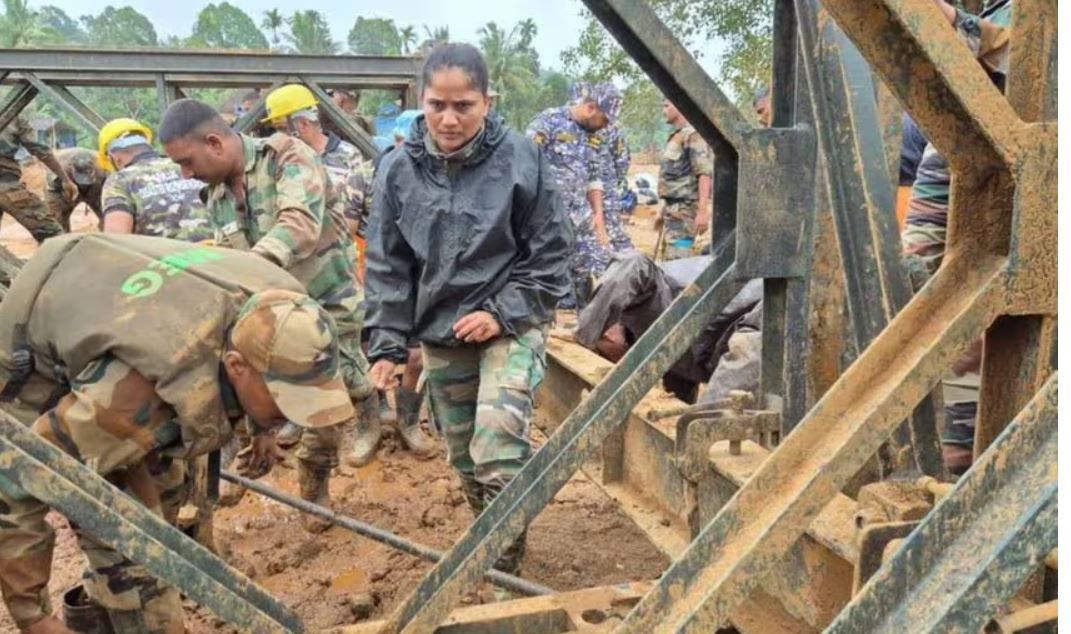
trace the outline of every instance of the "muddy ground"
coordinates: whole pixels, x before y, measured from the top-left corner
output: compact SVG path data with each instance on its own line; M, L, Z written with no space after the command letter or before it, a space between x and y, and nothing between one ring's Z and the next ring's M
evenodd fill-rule
M215 522L216 546L226 560L295 610L313 631L385 616L416 586L431 564L336 527L318 536L303 531L298 512L250 492L236 507L218 510ZM665 558L649 543L637 527L590 481L580 475L572 479L533 523L522 576L561 591L658 577L668 563ZM445 450L432 460L418 461L402 451L389 431L374 463L359 469L342 466L332 479L331 490L335 510L433 548L447 551L473 521L456 477L445 460ZM84 563L64 518L53 513L48 519L57 527L58 538L50 591L58 611L61 592L77 583ZM6 216L0 226L0 243L24 258L32 254L35 246L28 233ZM653 209L640 207L628 229L641 250L651 254L657 234L653 229ZM234 631L207 611L188 604L187 630L199 633ZM280 466L264 481L297 496L296 471ZM74 231L96 231L96 216L76 211L71 221ZM486 583L464 599L469 603L493 601L495 597ZM32 168L25 178L35 190L43 186L42 173ZM5 610L0 609L0 632L15 631ZM541 442L541 432L534 430L537 442Z

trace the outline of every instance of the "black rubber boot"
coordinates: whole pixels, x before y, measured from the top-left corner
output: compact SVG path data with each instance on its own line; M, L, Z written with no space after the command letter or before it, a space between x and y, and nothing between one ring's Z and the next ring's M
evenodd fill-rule
M397 428L399 435L406 446L413 454L420 458L431 458L435 453L435 443L421 428L419 419L421 403L421 397L419 393L399 387L395 391L395 399L398 416Z

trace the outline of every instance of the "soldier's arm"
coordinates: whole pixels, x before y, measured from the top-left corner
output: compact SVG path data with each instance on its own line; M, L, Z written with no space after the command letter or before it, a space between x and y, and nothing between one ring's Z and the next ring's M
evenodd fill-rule
M130 194L118 172L109 176L103 186L101 197L103 231L107 233L122 233L129 234L134 232L136 206Z
M701 234L705 232L710 221L712 203L713 175L713 156L707 144L698 133L693 131L687 139L691 160L692 173L697 177L698 191L698 208L696 218L696 233Z
M294 261L303 259L313 254L322 230L326 201L326 175L318 159L308 147L294 141L275 157L276 198L277 215L273 227L252 247L252 251L274 262L286 270Z
M345 212L346 219L352 233L356 236L365 212L366 199L369 192L370 170L367 162L357 156L350 165L346 183L346 192L347 202Z

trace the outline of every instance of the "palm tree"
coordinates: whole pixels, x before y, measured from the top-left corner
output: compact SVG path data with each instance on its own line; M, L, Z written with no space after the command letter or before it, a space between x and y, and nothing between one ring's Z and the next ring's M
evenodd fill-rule
M406 55L410 54L412 47L417 42L417 38L414 27L410 25L400 29L398 33L402 49L402 53Z
M290 44L290 48L300 54L311 54L332 55L337 53L340 49L339 43L332 40L329 27L325 18L321 13L315 10L307 10L303 11L297 11L287 20L290 30L283 35Z
M261 28L270 31L272 35L273 48L278 48L280 42L279 31L283 26L285 22L284 17L276 7L272 9L264 12L264 16L261 24Z
M41 21L39 12L29 8L28 0L3 0L4 14L0 18L0 46L12 48L55 41L60 38L59 33L52 28L44 25Z
M433 29L425 25L424 30L426 38L419 47L425 54L439 44L450 42L449 27L444 25Z
M480 45L487 64L490 82L500 94L504 102L509 93L522 87L535 79L536 74L526 47L520 45L522 40L518 33L521 27L517 26L507 32L494 22L489 22L478 30L480 37Z
M526 18L518 23L517 27L519 31L519 46L523 48L529 48L531 45L534 38L538 31L538 28L533 18Z

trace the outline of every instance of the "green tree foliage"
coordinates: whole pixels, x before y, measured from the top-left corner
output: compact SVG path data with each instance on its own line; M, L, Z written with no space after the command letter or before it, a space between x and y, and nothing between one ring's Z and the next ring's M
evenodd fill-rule
M350 51L355 54L368 55L402 55L403 44L401 35L393 20L381 18L370 18L358 17L350 31L347 39ZM411 34L413 27L407 27Z
M289 29L284 36L292 51L301 54L332 55L338 53L340 49L340 44L332 39L327 20L323 14L315 10L295 11L287 21Z
M279 48L281 41L279 31L285 26L285 20L282 14L276 7L272 9L264 12L260 27L271 33L272 37L272 44L273 48Z
M51 29L59 36L59 41L65 44L85 44L88 40L88 36L78 21L71 17L64 10L52 5L46 5L41 7L39 14L39 20L44 27Z
M156 31L148 18L129 6L118 8L109 6L97 16L82 15L81 19L91 43L114 47L156 47L159 43Z
M508 31L491 21L479 29L479 44L487 62L491 87L499 92L498 111L512 128L524 130L533 118L542 110L565 103L568 97L568 90L571 80L560 72L542 69L532 42L539 31L534 21L527 19L519 22Z
M725 49L717 56L718 77L723 87L743 105L759 87L769 82L772 57L772 0L652 0L651 4L673 33L699 58L702 46L712 41L720 43ZM632 82L643 75L614 39L610 37L594 17L587 13L587 23L576 46L563 53L563 61L567 70L591 79L616 78Z
M199 12L192 34L187 42L188 46L196 48L227 49L268 49L268 41L250 16L237 7L227 2L216 4L210 3Z
M30 8L27 0L3 0L4 13L0 18L0 46L7 47L23 47L51 43L59 41L61 36L57 30L45 22L41 13Z

